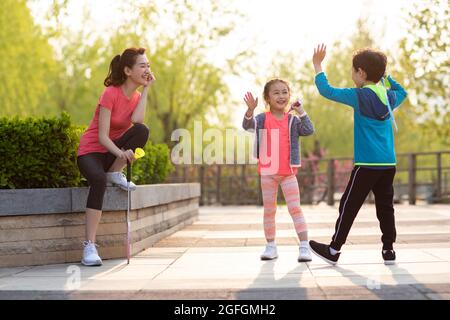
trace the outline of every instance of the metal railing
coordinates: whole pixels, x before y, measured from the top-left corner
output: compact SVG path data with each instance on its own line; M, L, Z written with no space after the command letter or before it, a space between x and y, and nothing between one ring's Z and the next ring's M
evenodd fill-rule
M206 205L216 204L229 205L262 204L260 180L256 165L178 165L166 181L170 183L187 182L200 182L202 187L201 204ZM450 198L450 151L403 153L397 155L397 171L394 183L394 200L398 202L407 201L411 204L415 204L417 200L424 200L430 203L448 202ZM309 204L323 202L332 205L338 200L345 190L353 165L353 157L336 157L334 158L310 159L302 158L302 166L297 173L302 203ZM373 201L373 194L369 194L367 201ZM281 193L279 191L279 201L284 201Z

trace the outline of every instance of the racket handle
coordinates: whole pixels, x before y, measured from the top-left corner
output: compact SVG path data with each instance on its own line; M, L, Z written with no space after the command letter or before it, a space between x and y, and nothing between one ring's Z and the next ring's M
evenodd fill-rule
M131 165L129 161L127 161L127 182L130 182L131 180Z

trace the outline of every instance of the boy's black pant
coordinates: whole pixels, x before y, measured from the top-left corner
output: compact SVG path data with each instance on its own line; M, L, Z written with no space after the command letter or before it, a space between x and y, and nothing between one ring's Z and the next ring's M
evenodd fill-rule
M382 233L383 250L392 250L396 237L395 221L393 203L393 181L396 170L394 166L392 169L372 169L364 167L355 166L351 174L349 182L341 199L339 209L339 217L336 222L335 229L335 233L332 238L331 247L336 250L340 250L342 246L346 241L348 235L355 218L371 189L375 195L376 212Z

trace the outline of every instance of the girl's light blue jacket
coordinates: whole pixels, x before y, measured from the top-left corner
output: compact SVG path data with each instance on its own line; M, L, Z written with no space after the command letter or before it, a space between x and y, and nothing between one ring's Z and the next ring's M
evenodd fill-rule
M290 167L301 167L301 148L299 140L299 136L306 136L314 134L314 128L312 123L308 116L299 117L288 113L289 142L290 150ZM266 113L262 113L254 117L247 118L244 114L243 124L242 125L244 129L255 133L253 153L255 158L259 159L260 149L260 142L262 138Z

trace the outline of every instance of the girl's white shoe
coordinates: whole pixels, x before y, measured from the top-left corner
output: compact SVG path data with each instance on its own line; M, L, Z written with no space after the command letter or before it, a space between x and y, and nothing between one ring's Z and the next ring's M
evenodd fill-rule
M267 244L265 250L262 254L261 256L261 260L272 260L278 258L277 249L275 245Z
M308 262L312 261L312 258L311 253L309 247L301 246L299 249L299 253L298 262Z

